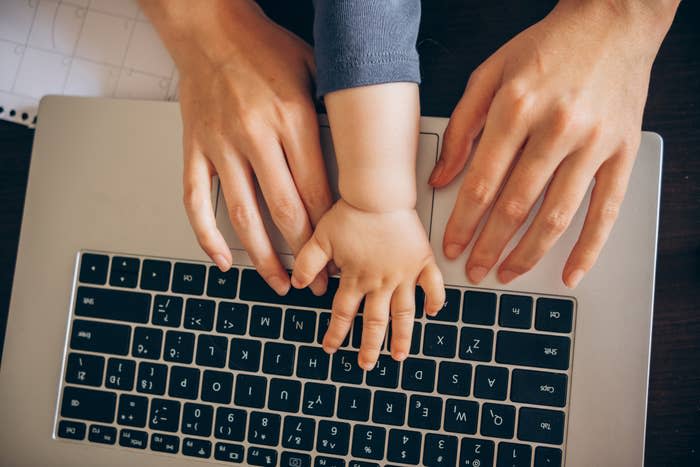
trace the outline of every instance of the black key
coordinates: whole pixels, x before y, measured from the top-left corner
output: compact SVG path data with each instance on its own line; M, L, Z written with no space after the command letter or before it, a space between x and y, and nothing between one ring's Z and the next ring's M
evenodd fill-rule
M228 339L223 336L217 336L205 334L200 334L197 339L197 344L196 365L223 368L226 366L226 360L228 343Z
M157 433L153 433L151 436L151 443L150 448L154 451L167 453L174 454L179 451L179 447L180 439L176 436L169 435Z
M174 331L168 331L166 334L163 356L164 360L172 362L183 363L188 364L192 362L194 354L194 344L195 338L194 333Z
M161 329L138 327L134 328L134 335L132 347L132 356L140 358L153 359L155 360L160 359L162 342L163 331Z
M266 394L266 388L267 382L264 377L242 374L238 374L236 382L235 389L234 404L241 406L259 408L263 408L265 404Z
M262 277L254 269L243 269L241 279L240 296L242 300L249 301L283 305L308 307L309 308L331 309L332 301L338 286L338 279L333 277L329 278L327 291L321 296L315 296L308 288L300 289L291 288L285 296L280 296L271 288L267 285Z
M527 329L531 326L532 320L532 297L519 295L502 294L500 298L499 311L499 325L502 327L509 327L514 328Z
M235 299L238 280L238 270L235 268L230 268L227 272L223 272L216 266L209 266L209 272L207 286L207 295L213 297L229 299Z
M210 441L192 438L184 438L183 443L182 449L182 453L186 456L202 458L209 458L211 455L211 443Z
M538 409L527 407L523 407L519 409L518 432L518 439L525 441L530 441L551 444L560 444L563 442L564 430L564 412L554 410Z
M475 434L477 429L477 422L479 410L478 403L473 401L468 401L461 399L448 399L445 404L444 423L444 429L449 432L467 434Z
M380 467L379 464L370 462L363 461L351 460L348 465L348 467Z
M332 357L331 380L335 382L357 384L361 384L364 372L359 366L357 360L358 352L354 351L338 350Z
M435 382L436 362L432 360L413 358L407 358L403 363L402 388L408 390L424 392L432 392L434 388Z
M131 330L129 326L124 325L75 319L73 323L72 329L70 346L72 349L90 351L100 353L127 355L129 351L129 345Z
M563 333L568 333L572 331L573 315L573 302L569 300L546 298L538 298L537 301L535 323L535 328L539 330Z
M98 387L96 386L101 386L104 367L104 357L92 355L76 353L70 353L67 360L66 373L65 382Z
M148 400L146 397L127 394L120 394L117 418L117 423L127 426L144 428L146 426L146 422L148 406Z
M144 449L147 447L148 439L148 434L142 431L127 429L123 429L120 431L119 442L120 446L138 449Z
M260 364L261 342L256 340L243 339L239 338L232 338L230 343L229 364L229 368L233 370L239 370L253 372L257 372L259 368Z
M293 345L274 342L267 342L264 349L263 366L263 372L267 374L272 374L286 376L292 376L294 367L295 348Z
M107 364L107 368L105 380L105 387L112 389L116 389L128 391L132 390L134 383L135 369L136 365L134 361L115 358L110 358Z
M75 314L79 316L107 319L115 321L127 321L131 323L147 323L151 305L151 297L148 293L109 289L99 289L95 287L78 287L78 294L75 300Z
M389 437L387 449L387 459L392 462L400 462L398 463L417 465L420 461L420 454L422 442L422 436L420 432L396 429L389 430Z
M369 411L370 405L371 393L368 389L349 387L344 386L339 388L338 399L338 404L337 415L339 418L359 421L365 421L369 420Z
M247 438L249 443L266 445L271 446L275 446L279 443L281 416L277 414L258 412L251 412Z
M419 319L423 317L425 297L424 291L418 285L415 290L415 319Z
M228 462L235 463L242 463L244 458L244 447L241 445L228 443L218 442L215 446L214 453L215 459Z
M214 435L216 438L234 441L244 441L247 413L243 410L218 406L216 414L216 420L215 424Z
M567 385L567 375L565 374L526 370L514 369L512 374L511 395L510 397L512 401L540 405L544 405L560 407L564 407L566 403Z
M336 394L336 390L335 386L326 384L314 383L309 382L304 385L304 392L302 402L302 410L303 414L329 417L333 416L334 411Z
M459 465L471 467L471 466L478 465L484 467L493 467L495 446L493 441L481 439L465 438L461 438L460 457Z
M280 459L280 465L286 467L311 467L311 458L309 455L296 452L282 451Z
M412 395L410 398L408 414L408 425L413 428L418 428L434 430L438 430L441 426L442 406L442 399L435 397L428 396Z
M428 323L426 325L423 346L423 353L428 356L451 358L455 357L457 345L457 327L455 326Z
M167 291L169 287L171 266L170 262L157 260L145 259L143 264L140 287L146 290L163 291Z
M374 399L372 415L372 420L374 423L400 426L404 424L406 408L407 397L404 393L383 391L376 391L374 394Z
M365 425L355 425L353 430L352 451L352 456L369 459L380 460L384 458L384 447L386 435L386 429L382 427L376 427Z
M213 330L215 303L211 300L191 299L191 298L187 300L185 307L185 314L184 327L188 329L207 331Z
M79 282L103 285L107 279L107 273L109 260L109 256L89 253L82 253L81 260L79 278Z
M456 465L457 457L457 438L453 436L439 435L430 433L426 435L425 447L423 455L423 463L428 466L440 467L445 466L452 466Z
M560 449L547 447L538 446L535 450L535 454L534 467L561 467L562 459L562 452Z
M315 422L312 418L286 416L284 422L282 440L282 446L288 448L309 451L313 449L315 433Z
M233 378L233 374L228 372L222 372L210 370L205 370L203 376L202 382L201 399L204 401L222 404L229 404L232 396Z
M508 368L481 365L477 365L475 371L474 396L480 398L498 400L505 400L507 395L508 381Z
M322 345L324 337L329 325L331 317L331 313L324 312L320 315L319 319L319 323L317 335L317 343ZM348 333L345 338L340 347L345 347L349 346L350 337L350 333Z
M335 458L324 456L317 456L314 463L314 467L345 467L345 462L343 459Z
M457 322L459 318L460 305L461 299L461 292L456 289L448 289L445 289L446 297L445 302L435 317L428 316L428 320L433 320L449 322Z
M285 311L285 317L283 335L285 341L292 341L310 343L314 342L314 338L316 323L316 317L317 313L313 311L293 309L290 308Z
M351 344L353 348L358 349L360 348L362 339L363 323L363 319L362 315L356 315L353 320Z
M300 381L277 378L270 379L270 387L268 399L268 408L272 410L295 413L298 412L301 398L301 385Z
M272 449L268 449L255 447L249 447L247 457L247 464L255 466L265 466L263 467L273 466L277 465L277 451Z
M420 351L420 347L422 332L422 324L418 322L414 323L410 348L409 353L413 355L417 355Z
M140 262L138 258L121 257L115 256L112 260L112 265L110 275L110 285L114 286L127 287L132 288L136 287Z
M162 295L156 295L154 301L152 323L160 326L179 327L181 322L182 316L183 301L182 297Z
M492 325L495 323L496 306L496 294L489 292L466 291L464 294L462 317L462 321L469 324Z
M169 381L168 396L173 397L194 400L197 398L199 387L199 380L200 370L196 368L173 366L171 368Z
M321 347L300 346L298 355L296 373L296 377L311 379L324 380L328 377L329 360L329 356Z
M366 379L367 385L377 387L390 388L394 389L398 387L399 371L399 363L388 355L384 354L380 354L375 366L371 371L367 372Z
M349 423L325 420L321 420L318 425L318 429L316 445L316 450L321 453L340 455L346 455L349 449L350 427Z
M259 305L253 305L251 313L251 319L249 332L251 336L274 339L279 338L282 315L282 310L278 307L263 306Z
M213 406L193 403L185 403L183 407L181 431L185 434L207 437L211 435L213 419Z
M498 453L496 465L498 467L530 467L531 463L532 450L531 446L527 445L504 442L498 444Z
M482 407L480 434L486 436L502 438L512 438L514 430L515 409L513 406L488 403L484 403Z
M75 387L68 386L63 389L63 396L61 408L61 416L64 417L106 423L112 423L115 417L116 399L116 393Z
M470 364L466 364L454 362L444 361L440 363L439 369L437 389L440 394L466 397L470 394L471 380L471 374L472 368Z
M221 301L218 306L218 312L216 328L218 333L222 333L239 335L243 335L247 332L248 310L248 304Z
M177 432L179 427L180 413L180 402L178 401L155 398L151 400L151 405L149 417L149 427L154 430L173 432Z
M496 353L496 361L500 363L564 370L569 368L570 339L567 337L506 331L499 331L497 336Z
M86 425L83 423L64 420L61 420L58 427L57 436L68 439L83 440L85 437L86 429Z
M193 264L176 262L174 267L172 283L172 291L178 293L190 295L200 295L203 293L206 270L205 266L200 264Z
M136 390L141 393L145 393L163 395L165 392L166 384L167 366L160 364L156 364L141 362L139 365Z
M117 432L116 428L109 426L92 424L89 428L88 437L89 441L104 444L112 445L116 443L117 436Z
M490 329L467 327L463 327L460 332L459 357L464 360L490 361L492 356L493 340L493 331Z

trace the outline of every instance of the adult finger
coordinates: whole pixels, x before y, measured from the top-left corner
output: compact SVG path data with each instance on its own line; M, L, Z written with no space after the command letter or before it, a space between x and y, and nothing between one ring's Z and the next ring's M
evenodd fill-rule
M417 282L423 290L425 298L424 311L431 316L435 316L443 306L445 301L446 295L442 275L440 270L435 262L431 260L424 268L419 275Z
M391 298L390 308L391 312L391 324L392 330L390 347L393 358L398 361L403 361L409 353L415 315L415 284L401 284L394 292Z
M364 295L357 285L357 281L347 277L341 279L340 283L333 300L331 319L327 330L323 340L323 349L328 353L333 353L341 346L351 327L361 301Z
M390 310L391 292L383 290L376 290L367 294L365 301L363 312L363 327L360 351L358 357L358 365L367 371L370 371L376 363L386 334Z

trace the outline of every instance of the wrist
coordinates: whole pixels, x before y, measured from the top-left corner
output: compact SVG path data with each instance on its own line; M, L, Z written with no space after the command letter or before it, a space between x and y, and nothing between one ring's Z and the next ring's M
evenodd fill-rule
M370 169L364 168L346 168L339 178L339 192L342 199L349 204L359 210L370 212L384 212L407 209L414 209L416 204L415 171L407 170L405 166L374 168Z

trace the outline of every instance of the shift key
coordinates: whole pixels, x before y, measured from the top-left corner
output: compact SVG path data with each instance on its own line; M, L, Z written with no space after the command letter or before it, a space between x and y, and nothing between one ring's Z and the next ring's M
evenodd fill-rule
M499 331L496 346L496 361L500 363L527 366L565 370L569 368L570 339L567 337L551 335L505 331Z
M127 355L129 351L131 328L126 325L108 323L76 319L73 323L70 345L72 349L119 355Z
M76 315L103 319L141 323L148 323L149 315L151 298L149 294L138 292L80 286L77 292L75 311Z

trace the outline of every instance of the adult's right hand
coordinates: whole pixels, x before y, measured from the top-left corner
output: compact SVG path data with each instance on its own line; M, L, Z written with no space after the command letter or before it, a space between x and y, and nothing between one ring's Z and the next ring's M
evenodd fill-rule
M233 227L259 273L278 294L285 294L290 288L289 276L275 252L263 222L256 196L254 175L258 182L275 224L295 255L311 236L313 227L332 203L320 147L318 124L313 101L313 76L315 71L312 49L301 39L269 20L253 1L212 0L207 2L143 0L142 4L174 58L180 74L180 96L184 133L184 202L190 222L201 246L220 269L227 270L232 264L231 252L217 226L210 196L212 177L218 174ZM310 286L314 293L324 293L328 275L323 270Z

